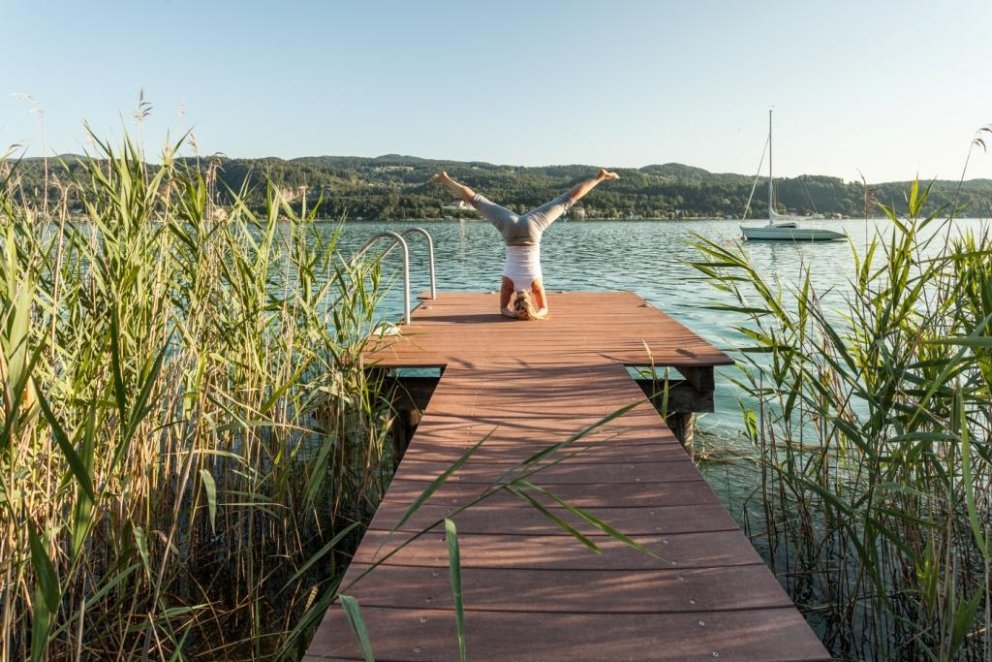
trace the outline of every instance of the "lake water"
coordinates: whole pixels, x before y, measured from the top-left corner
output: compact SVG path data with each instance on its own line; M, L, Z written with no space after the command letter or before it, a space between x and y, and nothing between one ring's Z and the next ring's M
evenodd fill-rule
M555 290L631 290L725 352L744 345L746 340L731 329L739 320L732 315L706 308L715 303L730 300L703 281L689 263L700 257L691 245L695 234L728 246L740 240L739 222L724 220L660 221L558 221L545 232L542 242L542 267L553 313ZM472 220L412 223L382 223L352 222L345 225L341 246L346 255L379 231L400 231L417 226L426 228L434 238L438 291L498 290L503 263L501 237L487 222ZM767 279L780 281L784 286L797 282L802 265L810 266L814 285L831 300L839 301L848 290L854 267L851 243L843 241L819 243L753 242L743 244L758 269ZM716 412L700 417L698 430L719 446L742 448L739 400L742 394L728 381L735 368L723 368L717 373ZM859 253L875 232L887 233L892 227L888 220L811 221L810 225L845 230ZM402 315L401 258L397 249L387 258L384 273L396 279L385 301L383 315L398 321ZM424 239L414 234L410 237L412 297L430 288ZM982 220L956 219L954 231L979 228Z

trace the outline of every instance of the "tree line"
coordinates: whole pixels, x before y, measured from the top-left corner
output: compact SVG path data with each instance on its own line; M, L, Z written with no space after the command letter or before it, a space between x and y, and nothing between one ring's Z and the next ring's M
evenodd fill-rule
M276 158L244 159L231 158L181 159L187 166L209 175L216 202L223 204L242 191L248 204L260 211L272 187L279 190L294 208L315 210L322 218L368 220L421 220L466 214L451 208L451 197L440 187L429 183L430 176L441 169L497 202L520 212L545 202L596 171L595 167L579 165L530 167L425 159L394 154L373 158L326 156L285 160ZM572 215L588 218L743 218L746 203L754 190L747 218L767 218L767 178L715 173L685 165L673 163L618 170L621 179L585 198ZM878 204L903 208L908 181L867 184L817 174L775 179L777 212L801 215L820 215L830 218L879 216ZM43 159L33 158L4 163L6 185L16 182L19 193L37 204L44 198L66 204L70 211L81 212L84 204L71 183L83 172L80 155L48 159L47 174ZM958 216L989 217L992 204L992 180L976 179L962 182L938 180L931 183L930 203Z

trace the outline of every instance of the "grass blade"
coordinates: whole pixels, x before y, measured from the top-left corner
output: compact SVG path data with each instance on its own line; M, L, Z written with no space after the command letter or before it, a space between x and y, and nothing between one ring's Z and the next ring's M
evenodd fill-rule
M33 523L29 523L28 530L32 561L36 580L34 595L34 608L31 629L32 637L31 662L40 662L44 657L53 618L57 611L62 595L55 569Z
M572 504L551 491L534 484L529 481L519 481L526 489L538 492L550 498L570 512L589 524L616 540L642 553L657 559L661 560L661 557L613 527L603 520Z
M200 469L199 474L200 474L201 482L207 501L208 509L208 515L212 532L216 532L217 496L217 489L215 480L209 470L205 469Z
M601 553L600 549L591 539L562 518L555 514L543 504L538 501L524 489L510 484L506 489L526 501L533 507L544 515L558 526L584 545L591 551L597 554Z
M455 612L459 651L459 658L461 662L467 662L468 658L467 654L465 622L461 576L460 553L456 526L453 520L445 518L445 533L449 562L449 569Z
M353 597L345 595L339 595L339 599L345 614L348 623L353 633L358 640L365 660L367 662L374 662L374 656L367 629L358 602Z
M538 463L555 453L573 443L587 436L599 428L612 421L624 415L642 403L640 402L635 402L618 409L607 416L586 426L579 431L563 441L545 448L524 460L522 464L527 465Z
M481 438L478 442L468 449L451 465L446 470L430 483L414 501L404 514L391 530L394 532L406 523L409 519L431 495L435 493L453 473L459 469L491 435L492 431Z

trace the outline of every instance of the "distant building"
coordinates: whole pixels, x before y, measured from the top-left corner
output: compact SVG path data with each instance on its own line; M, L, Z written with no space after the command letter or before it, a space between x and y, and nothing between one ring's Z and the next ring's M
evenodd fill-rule
M469 203L462 200L456 200L443 207L444 211L456 212L475 211L475 208Z
M373 172L381 173L392 172L410 172L414 170L413 166L397 165L385 165L372 168Z

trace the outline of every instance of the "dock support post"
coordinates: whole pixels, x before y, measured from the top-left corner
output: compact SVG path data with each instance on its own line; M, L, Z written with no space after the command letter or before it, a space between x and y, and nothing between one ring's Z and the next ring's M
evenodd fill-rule
M390 411L387 422L391 429L392 439L397 461L402 458L418 426L432 394L440 379L440 374L435 377L422 377L402 376L390 371L373 367L367 370L370 380L378 384L381 391L389 399Z
M690 458L694 458L694 427L695 417L694 413L688 412L675 412L666 417L666 422L678 439Z
M690 457L694 457L694 441L695 413L714 411L714 398L715 384L712 366L676 366L682 379L670 380L667 367L663 378L659 378L656 367L633 366L650 375L648 378L636 378L637 383L679 441Z

